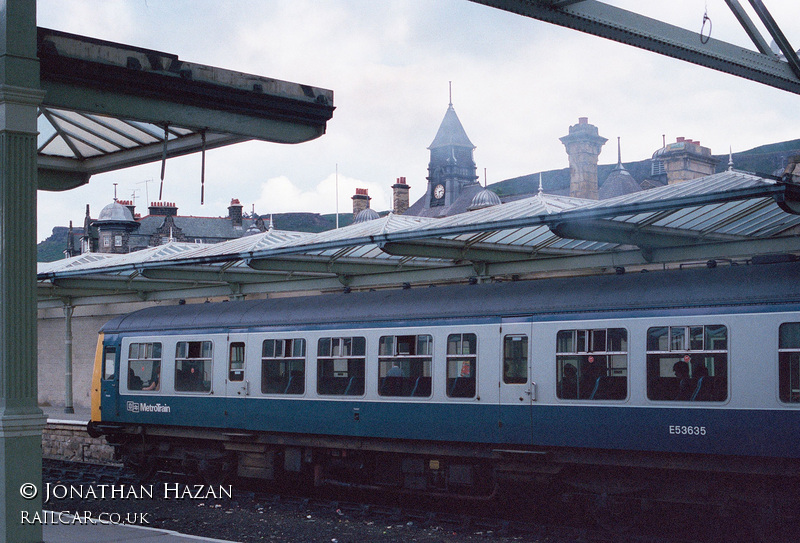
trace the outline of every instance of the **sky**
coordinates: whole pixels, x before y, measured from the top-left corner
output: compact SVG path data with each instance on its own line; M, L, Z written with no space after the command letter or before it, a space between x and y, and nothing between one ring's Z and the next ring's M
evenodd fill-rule
M660 55L463 0L113 0L37 0L38 26L176 54L181 60L334 90L335 111L322 138L294 145L252 141L206 152L205 205L200 204L200 154L168 160L162 200L176 203L181 215L224 217L233 198L239 199L247 212L262 214L298 211L333 213L337 211L336 180L338 176L338 212L350 212L355 188L368 188L372 208L381 211L391 209L391 186L398 177L407 177L412 203L425 193L429 146L447 109L451 82L453 106L474 146L479 175L491 182L569 166L560 138L584 116L609 140L599 158L601 164L617 163L616 137L621 137L623 161L642 160L678 136L698 140L717 154L744 151L760 145L799 138L800 96ZM87 203L94 218L116 196L135 200L137 211L146 214L148 203L158 199L161 164L156 163L93 176L86 186L63 192L38 192L38 241L49 236L56 225L82 227ZM754 49L723 0L680 0L664 1L605 0L610 3L699 33L706 13L711 20L711 37ZM795 0L764 0L793 47L800 48L800 3Z

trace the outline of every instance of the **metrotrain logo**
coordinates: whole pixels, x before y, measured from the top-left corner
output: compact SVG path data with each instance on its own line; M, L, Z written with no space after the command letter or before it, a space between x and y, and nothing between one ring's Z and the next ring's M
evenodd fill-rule
M135 413L145 412L166 413L170 413L171 409L169 405L159 403L153 404L144 403L144 402L127 401L126 408L128 412Z

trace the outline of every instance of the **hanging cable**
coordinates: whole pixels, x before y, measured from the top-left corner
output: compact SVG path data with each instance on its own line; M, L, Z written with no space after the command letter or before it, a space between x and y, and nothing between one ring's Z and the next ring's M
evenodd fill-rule
M707 4L706 9L703 18L700 34L700 40L702 44L706 44L709 40L711 35L712 29L712 22L710 18L707 13ZM704 31L706 26L708 23L708 31L707 35L704 35Z
M205 171L206 149L206 137L205 130L202 130L201 133L201 205L204 205L204 191Z
M163 197L163 185L165 174L165 168L167 156L168 146L168 137L169 133L167 123L164 126L164 142L162 154L162 158L161 173L160 178L161 180L159 194L159 201L161 201Z

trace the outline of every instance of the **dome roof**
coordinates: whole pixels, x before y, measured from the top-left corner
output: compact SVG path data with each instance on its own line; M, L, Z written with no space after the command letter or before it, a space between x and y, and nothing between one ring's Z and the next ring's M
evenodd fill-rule
M136 223L129 208L115 201L103 208L100 213L96 222L101 224L104 223Z
M354 223L361 223L380 218L380 215L374 210L370 208L367 208L358 213L354 220Z
M497 194L486 188L477 193L473 199L471 204L468 208L469 211L480 209L496 205L501 204L501 200Z
M638 184L632 175L622 166L618 165L609 175L607 179L599 189L599 199L602 200L635 192L641 191L642 187Z

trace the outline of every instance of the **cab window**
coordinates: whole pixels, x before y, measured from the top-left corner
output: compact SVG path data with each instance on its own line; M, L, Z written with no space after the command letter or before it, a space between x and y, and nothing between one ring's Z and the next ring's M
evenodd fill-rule
M447 344L447 396L455 398L471 398L476 396L477 347L477 336L471 332L463 334L449 334Z
M155 342L151 343L130 343L128 351L128 366L127 389L131 391L160 391L161 358L161 343Z
M116 347L105 346L103 354L103 380L111 380L115 379L116 373L115 374L116 352Z
M175 390L181 392L211 392L211 379L213 366L211 341L183 341L176 344L175 370Z
M557 396L561 399L600 400L621 400L627 398L628 360L627 330L620 328L586 329L562 330L557 333Z
M706 401L719 402L727 400L728 362L728 347L727 328L722 325L696 325L692 326L663 326L649 328L647 334L647 395L650 400L665 401Z
M779 329L779 397L782 402L791 403L800 403L800 323L783 323Z
M364 337L328 337L319 339L317 363L317 392L321 395L359 396L365 393L365 353L366 341Z
M269 394L303 394L305 390L305 368L306 344L304 339L269 339L262 342L262 369L261 392Z
M378 379L378 391L381 396L408 397L429 397L431 393L432 335L405 335L403 336L384 336L380 338L378 362L379 366Z

